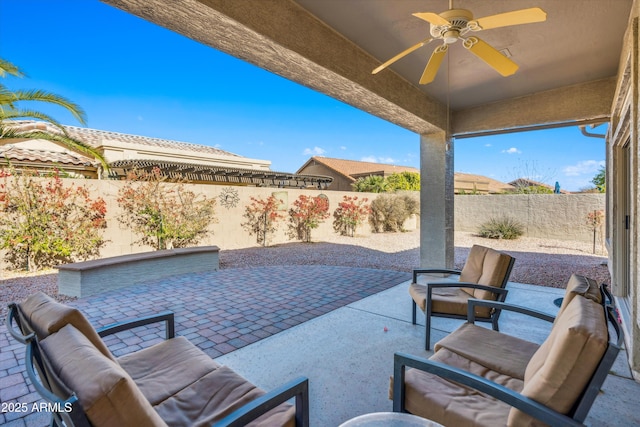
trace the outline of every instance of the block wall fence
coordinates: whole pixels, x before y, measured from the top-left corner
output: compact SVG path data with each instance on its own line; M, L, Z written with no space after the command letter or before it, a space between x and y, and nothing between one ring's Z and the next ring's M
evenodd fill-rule
M487 195L477 196L469 195L455 196L455 231L476 232L479 225L491 218L506 215L525 224L525 236L590 242L594 235L586 224L587 214L595 210L604 210L605 194L587 194L565 195L540 195ZM282 207L285 214L299 195L316 196L323 194L328 198L330 217L316 229L312 231L312 240L321 241L327 236L335 233L332 224L334 211L345 195L367 198L371 202L379 194L303 189L286 189L195 184L186 184L197 194L216 199L216 222L210 226L213 233L201 241L200 245L214 245L223 250L258 246L255 236L251 236L243 227L245 207L251 203L251 198L265 198L272 194L283 201ZM101 196L107 203L107 228L104 235L108 241L101 251L101 257L106 257L148 251L152 248L135 244L138 237L120 223L116 218L122 213L117 202L117 195L124 182L107 180L69 180L69 184L84 185L89 188L93 197ZM288 214L287 219L280 221L279 229L272 236L270 245L294 242L287 234ZM419 228L419 218L413 216L404 224L407 231ZM362 236L371 235L370 225L366 223L357 229L356 233Z

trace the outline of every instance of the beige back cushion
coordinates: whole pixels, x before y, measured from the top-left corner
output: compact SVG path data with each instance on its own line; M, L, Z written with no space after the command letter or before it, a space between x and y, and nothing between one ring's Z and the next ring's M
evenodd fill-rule
M560 308L555 318L558 319L571 301L576 295L580 295L584 297L592 300L598 303L602 303L602 298L599 284L595 280L576 274L572 274L567 284L565 294Z
M71 324L86 336L89 340L100 352L114 361L116 360L85 316L76 308L63 304L57 302L41 291L32 295L19 305L20 310L27 321L40 340L44 339L51 334L56 332L66 325Z
M587 384L605 352L608 341L608 333L607 324L602 305L583 296L575 296L555 323L549 336L530 360L525 371L524 386L522 394L561 413L567 414L573 406ZM509 415L509 426L538 426L540 422L513 408Z
M144 427L167 426L139 390L128 374L117 364L97 350L85 336L70 323L41 341L41 345L50 362L54 371L67 387L75 393L93 427L111 426L134 427Z
M508 269L512 257L496 250L478 245L474 245L471 249L465 265L462 270L460 277L460 282L468 282L497 287L502 287L505 282L505 277L509 273ZM462 288L476 299L496 299L496 295L487 291L469 288Z

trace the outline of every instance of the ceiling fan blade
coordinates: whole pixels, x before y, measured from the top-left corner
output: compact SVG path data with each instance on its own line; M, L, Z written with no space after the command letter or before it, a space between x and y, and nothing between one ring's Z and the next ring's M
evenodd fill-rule
M424 20L434 25L450 25L450 22L446 19L435 13L429 12L425 12L423 13L413 13L412 15L419 18Z
M376 74L395 62L400 59L419 48L429 43L433 38L427 38L403 51L387 61L376 68L372 72L372 74Z
M469 27L473 30L483 30L515 25L525 24L545 21L547 15L542 9L535 7L537 8L532 8L503 13L485 17L469 22ZM478 28L474 28L476 23Z
M477 37L469 37L463 41L463 46L488 64L504 77L514 74L518 70L519 66L490 45Z
M419 82L421 84L429 84L434 80L448 49L448 45L444 44L436 48L432 54Z

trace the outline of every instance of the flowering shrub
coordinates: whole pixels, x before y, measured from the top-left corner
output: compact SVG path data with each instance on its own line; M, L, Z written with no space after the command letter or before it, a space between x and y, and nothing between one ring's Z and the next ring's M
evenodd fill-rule
M293 207L289 211L290 220L289 229L290 236L306 242L311 242L311 230L317 228L324 220L330 216L328 212L329 208L328 198L322 196L312 197L304 195L300 195L293 203Z
M354 236L356 228L361 225L371 212L371 207L365 204L368 200L366 197L360 200L356 197L347 196L345 195L342 202L339 203L333 215L334 217L333 226L334 230L342 235Z
M121 223L142 237L136 242L153 247L157 250L184 247L196 244L209 233L208 229L210 224L215 221L214 212L216 200L204 197L200 198L191 191L186 190L182 181L171 184L166 182L167 178L162 175L159 168L154 168L151 172L137 171L130 172L127 177L127 183L118 191L118 202L123 211L122 215L118 218Z
M25 268L30 271L63 263L72 262L77 259L84 260L97 255L105 242L102 236L103 230L106 226L106 202L101 198L91 199L86 186L64 185L57 170L47 178L37 179L37 173L27 171L17 174L14 170L4 169L0 171L0 248L8 251L7 260L17 268Z
M251 204L246 207L243 217L248 220L241 225L249 231L250 235L256 235L257 243L267 246L269 234L275 232L277 228L277 221L284 219L284 215L278 211L278 205L283 202L272 195L265 200L251 197Z

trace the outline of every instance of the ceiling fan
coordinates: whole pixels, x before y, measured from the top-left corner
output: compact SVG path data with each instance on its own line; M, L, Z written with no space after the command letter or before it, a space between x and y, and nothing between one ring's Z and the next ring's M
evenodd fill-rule
M444 42L434 50L420 79L419 84L428 84L434 80L446 53L449 45L461 39L463 47L470 51L481 59L503 76L513 75L518 70L518 65L493 47L476 36L467 36L468 33L508 26L546 21L546 13L538 7L507 12L475 19L471 11L464 9L453 9L453 0L450 0L449 9L439 14L431 12L416 13L412 15L431 23L430 32L431 36L410 47L387 61L372 71L372 74L376 74L403 57L435 40Z

